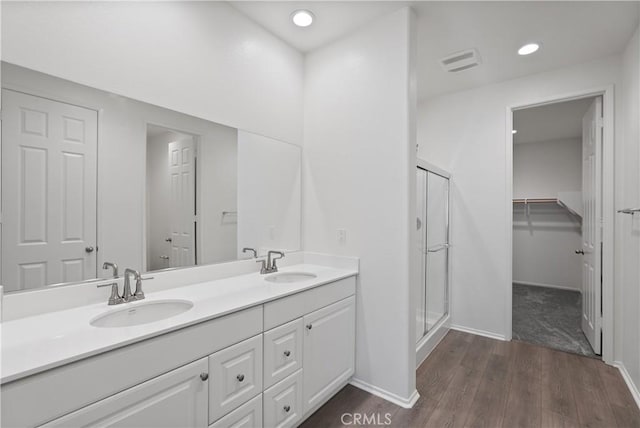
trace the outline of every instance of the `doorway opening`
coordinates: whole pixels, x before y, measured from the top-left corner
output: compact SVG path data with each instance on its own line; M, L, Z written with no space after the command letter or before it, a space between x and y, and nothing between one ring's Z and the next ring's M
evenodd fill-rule
M602 354L603 155L604 128L603 97L598 95L521 108L513 111L512 124L512 197L512 338L594 358Z
M149 124L147 128L147 163L146 167L147 199L147 232L146 265L148 271L196 265L198 260L197 183L197 140L196 136L165 127Z

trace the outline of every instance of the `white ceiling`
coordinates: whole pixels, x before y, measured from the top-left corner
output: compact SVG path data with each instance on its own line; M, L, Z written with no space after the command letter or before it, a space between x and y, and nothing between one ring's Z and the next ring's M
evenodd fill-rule
M582 118L593 101L594 97L583 99L551 104L530 108L515 111L513 115L513 129L518 130L513 139L515 144L582 138Z
M230 3L243 13L300 51L307 52L332 42L373 20L409 4L416 10L418 17L418 79L420 99L440 94L493 83L620 53L638 25L638 2L544 1L472 1L468 2L448 1L401 1L387 2L365 1L337 2L307 2L235 1ZM468 48L477 48L483 61L480 67L453 74L445 72L437 62L440 57ZM316 22L309 28L297 28L290 21L290 13L299 8L310 9L316 16ZM542 42L542 47L538 53L524 58L516 54L517 48L529 41Z
M409 2L401 1L353 1L349 2L335 1L228 1L232 6L301 52L308 52L334 41L353 31L359 27L379 17L399 9ZM311 26L304 28L297 27L292 22L290 17L292 12L299 9L307 9L313 12L315 17L314 22Z

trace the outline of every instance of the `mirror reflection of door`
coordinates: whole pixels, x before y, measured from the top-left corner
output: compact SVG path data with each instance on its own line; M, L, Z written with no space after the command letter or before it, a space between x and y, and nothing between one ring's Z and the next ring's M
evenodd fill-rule
M148 210L147 269L154 270L175 267L191 266L196 264L197 209L196 202L196 171L197 145L195 136L155 125L149 125L147 131L147 202Z
M2 129L2 257L1 283L10 291L41 287L47 285L96 278L96 201L97 111L10 90L2 89L3 124Z

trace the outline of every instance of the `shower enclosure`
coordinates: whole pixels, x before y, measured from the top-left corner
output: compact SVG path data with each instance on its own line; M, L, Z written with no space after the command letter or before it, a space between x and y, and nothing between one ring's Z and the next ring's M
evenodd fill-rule
M419 162L417 172L417 212L416 227L420 274L418 284L416 320L416 335L418 358L418 362L422 361L448 329L449 299L449 193L450 175L444 171L429 165L424 162Z

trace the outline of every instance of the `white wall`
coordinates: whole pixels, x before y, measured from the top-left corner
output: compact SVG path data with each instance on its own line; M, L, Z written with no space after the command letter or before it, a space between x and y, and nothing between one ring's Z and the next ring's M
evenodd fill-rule
M548 141L514 144L513 153L513 198L555 198L559 192L570 191L581 191L582 185L582 143L580 138L573 139Z
M411 226L415 226L415 142L412 137L411 124L415 107L412 91L415 49L413 12L405 8L376 21L345 38L309 54L306 58L304 148L305 164L304 237L306 250L361 257L357 296L356 379L374 387L405 404L415 389L415 307L411 303L409 248L415 238ZM346 241L339 242L337 229L346 230Z
M198 184L197 199L199 221L198 240L198 264L218 263L237 259L237 239L239 226L237 216L231 215L223 215L222 211L237 211L239 198L238 177L239 165L246 161L239 156L238 141L239 130L230 127L214 126L209 134L201 136L198 146ZM300 203L297 208L300 213Z
M301 212L302 189L301 184L301 151L300 147L255 134L238 131L238 219L238 258L252 257L251 253L242 254L242 248L247 247L256 249L259 254L266 255L268 250L278 250L287 251L301 249L301 229L302 225Z
M100 89L228 125L299 144L302 139L302 112L303 58L301 54L223 2L3 2L2 21L2 60Z
M619 83L621 58L616 56L530 76L518 79L427 99L419 103L418 130L419 156L450 171L452 175L452 324L477 329L501 336L510 336L506 326L511 310L505 303L511 288L508 266L509 254L507 236L508 217L513 213L506 211L507 189L507 107L517 105L524 105L571 93ZM615 92L621 95L621 88L617 87Z
M615 302L616 306L615 323L616 332L615 349L615 358L623 365L631 380L635 383L636 391L640 388L640 328L640 291L638 287L640 278L640 215L616 214L616 277ZM640 207L640 172L638 167L640 160L640 38L638 29L624 51L622 65L622 90L620 96L622 102L620 113L623 123L620 135L622 144L617 144L616 185L616 209ZM640 397L635 396L640 406Z
M513 281L526 284L555 286L580 290L582 277L581 257L575 254L575 250L581 248L581 221L556 204L531 205L527 217L524 205L513 206ZM557 198L558 192L573 191L582 191L582 144L581 139L561 140L515 144L513 150L513 198Z

